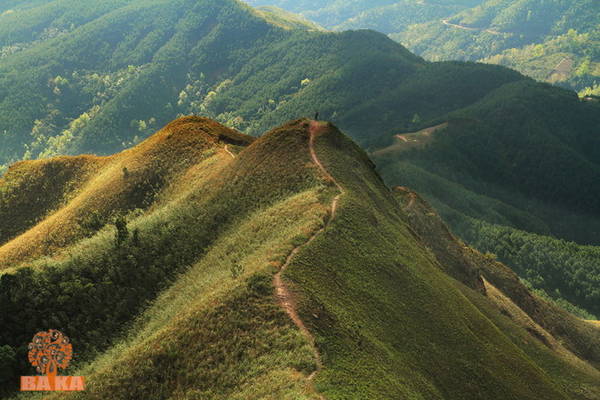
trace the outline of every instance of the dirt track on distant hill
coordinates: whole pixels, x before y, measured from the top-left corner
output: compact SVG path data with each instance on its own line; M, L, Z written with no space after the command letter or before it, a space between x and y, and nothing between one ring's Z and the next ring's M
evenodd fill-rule
M417 199L417 195L409 189L405 187L401 186L399 186L395 188L395 190L405 192L403 193L408 193L408 195L409 201L407 205L403 207L403 211L408 211L413 208L414 205Z
M441 21L444 25L459 29L470 31L483 32L481 31L496 35L500 35L503 33L490 29L486 29L474 28L461 25L457 24L450 23L448 19L445 19Z
M397 142L389 146L371 153L372 156L380 156L395 152L404 150L416 146L420 146L430 140L433 134L440 130L448 127L448 122L426 128L416 132L406 133L394 135L394 138L397 139Z
M324 227L314 232L308 241L292 250L280 270L274 277L274 283L276 294L281 306L308 340L311 344L317 365L317 370L308 377L309 382L313 382L316 376L322 369L322 363L321 356L316 346L314 337L308 329L300 317L297 311L293 296L283 279L282 275L287 269L294 257L300 250L314 241L329 225L335 217L340 198L344 193L344 189L327 170L323 165L316 153L314 145L315 140L318 135L323 132L324 126L316 121L311 121L309 127L309 149L312 161L319 169L324 176L326 180L333 182L340 192L332 201L330 211L330 216ZM324 396L318 393L313 387L315 394L322 400L327 400Z

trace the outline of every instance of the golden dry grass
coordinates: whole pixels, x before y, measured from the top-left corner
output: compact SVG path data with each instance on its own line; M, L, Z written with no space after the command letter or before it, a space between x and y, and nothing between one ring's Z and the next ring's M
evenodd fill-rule
M186 191L186 185L195 175L217 172L197 167L201 161L212 155L210 151L222 153L222 162L229 162L232 158L223 150L226 144L245 145L255 140L208 119L197 117L185 117L174 121L148 139L133 148L109 157L83 156L77 157L61 157L47 160L19 163L11 168L10 176L29 173L25 184L40 188L39 197L60 198L61 202L52 209L37 223L0 247L0 269L10 268L37 257L50 255L84 237L86 233L81 228L82 218L94 213L105 219L110 219L111 214L149 207L162 190ZM42 166L49 163L57 164L59 169L74 168L78 166L81 172L74 175L72 184L59 185L50 189L65 192L60 194L44 192L44 186L38 183L52 178L43 173ZM26 198L16 198L15 203L27 202ZM0 185L9 183L0 181Z

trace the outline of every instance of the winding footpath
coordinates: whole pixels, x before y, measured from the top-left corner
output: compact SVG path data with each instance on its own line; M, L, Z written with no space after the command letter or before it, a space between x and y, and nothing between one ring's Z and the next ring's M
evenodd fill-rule
M318 393L314 387L313 382L317 375L323 368L322 359L315 342L315 338L306 326L298 314L292 293L284 281L282 276L300 250L314 241L329 225L335 217L339 201L341 197L345 192L343 188L339 183L326 169L316 154L314 142L317 136L326 131L326 125L315 121L311 121L308 126L309 132L309 150L312 161L318 168L326 180L333 182L339 192L332 201L330 208L330 216L324 226L313 233L311 237L303 244L294 248L287 257L283 265L273 279L273 284L275 288L275 293L280 305L311 345L317 367L315 371L308 377L308 381L312 390L320 400L327 400L324 396ZM229 149L227 144L224 148L225 152L233 158L237 157Z
M309 149L312 161L316 165L327 180L332 181L340 192L332 201L331 206L331 214L326 224L312 235L308 241L292 250L285 262L279 271L274 277L273 283L275 288L276 295L281 306L307 339L311 345L316 362L317 369L307 378L313 390L320 400L327 400L324 396L318 393L314 387L313 383L316 376L322 369L323 366L321 356L316 346L314 337L308 329L300 317L297 311L293 296L281 275L286 271L294 257L303 248L307 246L315 240L329 225L335 217L340 197L344 194L344 189L327 170L319 159L316 153L314 143L317 136L325 130L324 126L316 121L311 121L309 127Z

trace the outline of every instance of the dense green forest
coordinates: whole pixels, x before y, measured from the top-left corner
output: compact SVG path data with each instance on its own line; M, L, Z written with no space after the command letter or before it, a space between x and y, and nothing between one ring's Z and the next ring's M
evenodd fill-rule
M504 85L473 105L451 114L435 122L449 121L450 125L434 134L434 140L426 142L420 147L397 151L382 155L374 154L383 175L391 185L402 185L411 187L422 193L429 194L452 208L472 217L543 234L550 234L584 243L599 243L599 231L598 209L600 138L597 134L600 123L600 103L580 100L575 93L550 86L525 81Z
M600 126L600 103L580 101L574 93L548 86L544 87L525 82L520 82L500 88L475 105L450 115L448 127L433 134L435 139L427 141L421 146L373 155L386 182L390 185L408 186L425 195L440 212L456 233L479 250L496 254L532 285L570 308L568 301L597 316L597 246L584 247L554 238L563 238L580 243L597 245L600 237L600 221L598 217L597 198L599 177L598 130ZM511 90L517 90L521 95L506 97ZM522 258L533 248L537 251L528 258ZM514 240L507 244L505 237L511 234ZM563 115L561 110L572 110Z
M538 80L551 82L561 86L576 88L581 96L593 94L598 94L600 71L600 30L595 29L585 33L579 33L574 29L570 29L566 34L553 37L540 44L532 44L516 49L508 49L499 54L483 59L482 61L506 66L517 69L521 72Z
M501 261L507 264L533 287L544 291L546 295L559 301L564 299L571 304L577 304L588 312L579 315L588 319L597 319L600 312L600 246L582 246L575 243L520 231L513 228L486 223L479 220L467 219L465 223L457 227L457 231L471 244L482 251L493 254ZM566 308L572 308L567 304L562 304Z
M372 32L350 32L339 34L316 32L301 24L302 29L281 28L283 15L270 18L232 1L219 7L208 1L135 1L108 3L86 8L86 13L77 13L77 6L56 21L49 17L48 7L60 14L69 7L70 1L62 0L8 14L1 18L11 18L10 31L0 36L5 46L29 43L0 59L0 92L4 93L0 107L0 162L77 152L105 153L115 151L137 142L155 129L178 115L196 114L209 116L254 136L281 122L320 111L323 117L335 121L363 144L379 140L385 130L410 127L417 112L425 119L466 106L501 84L525 78L508 70L478 65L428 64L382 35ZM16 37L18 32L28 32L31 25L39 26L40 35ZM406 110L397 114L398 102L405 102ZM50 29L57 29L55 36L43 36ZM368 94L367 101L357 102L356 97Z
M555 0L550 1L531 0L518 2L504 1L488 1L476 7L462 11L442 21L433 21L412 26L407 30L392 36L420 55L433 60L453 59L476 60L509 66L539 80L555 83L585 93L593 89L600 79L599 32L600 4L595 1L577 1Z

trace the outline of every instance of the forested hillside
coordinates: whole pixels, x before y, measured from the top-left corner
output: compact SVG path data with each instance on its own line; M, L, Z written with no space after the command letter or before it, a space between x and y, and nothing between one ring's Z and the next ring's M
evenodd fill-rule
M465 224L458 228L464 238L480 250L496 257L502 262L512 266L514 270L533 287L538 289L544 296L558 301L561 306L587 319L598 319L600 314L600 246L582 246L575 243L520 231L510 227L489 224L479 220L465 219ZM574 304L578 304L585 311L577 310Z
M433 60L455 59L476 60L509 66L539 80L555 83L584 92L591 89L600 82L600 40L600 3L593 0L568 1L564 0L493 1L489 0L477 7L471 8L444 19L413 26L404 32L392 36L418 54Z
M595 294L599 275L595 267L598 261L595 255L575 262L573 248L578 248L575 243L563 247L555 238L561 238L578 243L596 245L600 242L600 224L596 201L600 179L599 154L600 103L592 101L580 101L574 93L561 89L524 82L519 82L501 87L476 104L428 125L447 121L432 132L428 130L397 135L391 145L372 153L387 184L408 186L422 194L437 208L456 233L481 251L495 253L536 288L545 290L555 299L569 301L593 314L597 312ZM541 242L553 248L540 250L544 260L535 260L510 255ZM530 235L520 232L519 244L508 246L492 225L504 232L528 231L539 235ZM589 254L596 254L598 247L589 247Z
M336 121L362 143L370 143L385 130L411 126L415 113L424 119L468 105L504 83L525 79L512 71L476 65L428 64L382 35L372 32L325 33L314 31L307 25L286 25L285 16L257 12L233 0L218 5L209 1L151 1L145 0L105 2L78 12L84 6L71 0L57 0L4 15L0 25L7 30L0 38L4 47L18 46L0 60L0 92L4 93L0 107L0 162L77 152L108 153L137 142L158 126L181 114L207 115L250 134L257 134L286 120L320 111L323 117ZM396 111L403 100L407 106L401 114ZM39 27L32 35L31 26Z
M430 21L436 18L442 18L479 4L484 0L434 0L426 2L419 2L407 0L352 0L348 1L336 0L315 1L311 0L298 1L284 0L244 0L249 4L256 6L268 6L273 5L302 15L330 29L336 30L369 28L386 33L396 33L405 30L409 25Z

